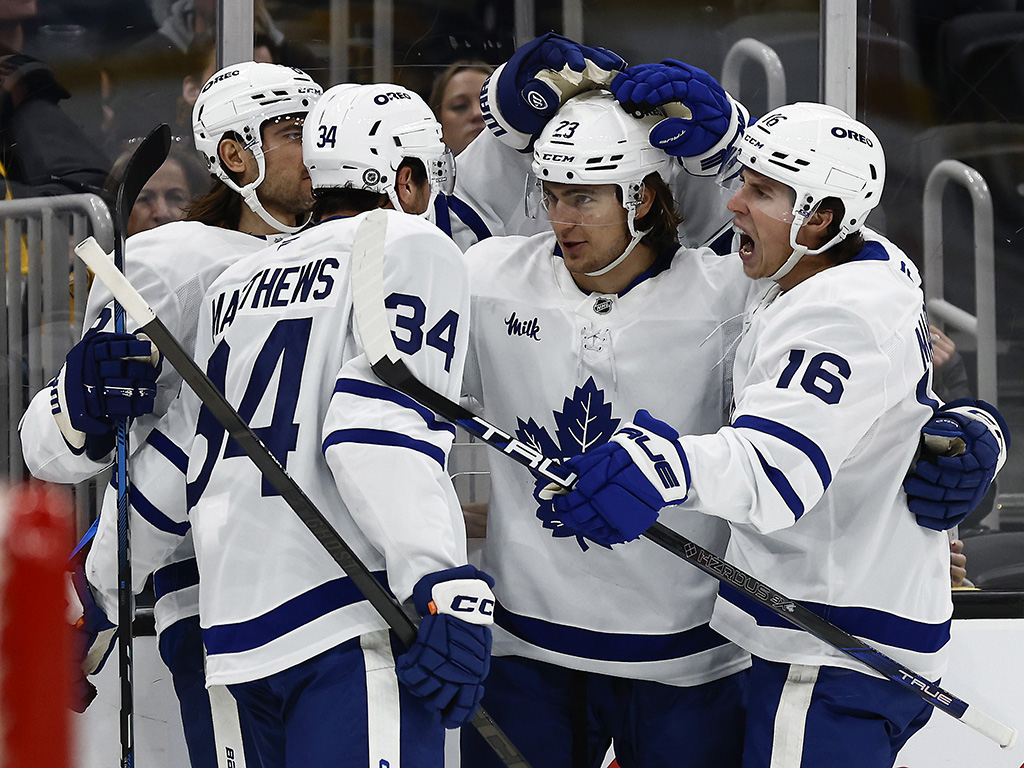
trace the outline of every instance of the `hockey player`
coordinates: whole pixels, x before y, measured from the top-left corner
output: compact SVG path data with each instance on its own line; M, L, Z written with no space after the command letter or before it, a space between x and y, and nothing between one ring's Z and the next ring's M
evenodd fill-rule
M534 193L549 231L530 237L489 238L469 250L473 323L464 392L479 402L489 422L518 428L516 435L552 457L568 458L605 441L640 404L654 400L695 432L710 432L722 425L728 403L729 358L751 286L740 278L740 265L706 249L681 249L677 237L678 213L666 180L673 159L649 143L648 134L658 118L628 116L609 91L595 89L570 99L541 130L533 148ZM496 577L495 655L483 705L536 768L599 766L612 740L623 768L679 765L680 754L693 766L738 766L741 747L743 675L748 655L708 627L718 583L694 569L681 569L672 556L647 543L625 553L581 547L573 539L554 541L535 523L530 472L496 454L490 459L491 495L482 566ZM686 525L687 534L724 553L728 530L723 521L697 517ZM463 764L496 766L479 736L463 733Z
M210 191L190 208L187 221L167 224L128 239L125 260L128 277L188 350L194 343L198 303L212 279L239 255L265 247L267 240L296 231L308 220L313 201L311 184L301 156L302 118L322 92L319 86L301 71L277 65L247 62L226 67L210 78L197 99L194 112L194 139L216 180ZM20 427L24 457L32 475L52 482L73 483L87 479L111 465L114 440L112 415L135 415L129 443L136 450L148 440L173 454L173 449L152 427L181 388L181 379L170 365L161 365L159 377L148 363L118 361L124 354L149 355L149 343L105 332L113 328L111 295L98 283L90 293L85 318L86 333L52 383L33 398ZM151 510L148 523L176 538L179 546L168 557L155 561L148 559L147 525L133 525L134 581L138 591L153 570L160 655L172 672L192 768L213 768L217 765L210 702L206 689L198 615L198 580L190 530L160 517L137 493L133 498L137 508ZM106 493L97 533L84 570L76 574L76 587L86 610L83 644L99 641L89 654L87 672L97 671L113 642L113 627L104 615L116 618L117 593L115 492Z
M933 680L942 676L950 623L949 552L946 536L912 516L900 483L918 448L918 434L940 404L931 395L930 335L916 272L886 244L870 240L862 222L879 201L886 166L874 132L839 110L816 104L793 104L772 111L750 128L738 147L742 184L729 203L742 244L733 260L751 279L771 281L771 289L747 317L734 368L735 399L729 424L710 435L641 410L607 442L566 463L579 477L574 490L561 497L538 485L541 519L559 535L579 534L606 546L635 539L658 518L681 528L709 518L731 524L727 560ZM724 586L716 601L710 627L752 653L743 766L890 767L903 743L926 723L933 707ZM944 406L938 414L967 438L1005 457L1005 425L984 403ZM674 341L661 350L675 355Z
M133 481L170 519L192 526L202 586L200 597L208 682L228 685L252 731L263 766L360 765L440 768L443 764L443 728L460 726L475 713L489 661L491 578L467 564L462 515L444 464L455 431L406 397L382 385L372 373L353 321L349 263L362 212L394 204L392 195L352 187L351 147L340 141L358 85L330 88L307 117L303 149L317 198L314 227L229 267L211 286L202 304L195 356L363 562L403 601L411 599L423 618L416 644L398 659L385 623L328 555L310 541L308 531L187 388L162 422L188 455L188 491L160 452L146 449L137 456ZM458 395L467 346L468 279L460 250L430 222L389 210L383 258L385 305L394 312L395 336L417 378L450 397ZM440 134L410 133L397 178L412 167L412 198L427 198L444 179L428 174L419 157L441 154ZM452 606L479 605L474 612Z

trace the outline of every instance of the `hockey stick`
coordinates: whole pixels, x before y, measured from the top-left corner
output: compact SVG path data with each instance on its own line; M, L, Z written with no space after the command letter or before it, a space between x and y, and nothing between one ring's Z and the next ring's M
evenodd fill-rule
M1017 730L1002 724L898 662L819 616L798 602L792 600L657 521L642 535L720 581L735 588L779 616L907 689L928 703L960 720L1005 748L1013 747L1017 737ZM386 314L382 265L370 254L355 248L353 256L352 279L355 317L372 370L381 380L501 451L523 465L567 490L574 485L576 477L532 447L491 425L459 404L430 389L415 378L397 351Z
M116 268L94 238L90 237L75 247L76 253L117 298L138 326L138 330L150 338L227 432L229 438L234 439L304 524L386 622L401 642L408 648L416 639L417 627L398 602L379 582L298 485L286 472L274 456L155 314L145 300ZM479 708L471 722L508 768L530 768L529 763L483 708Z
M118 632L120 691L120 731L122 768L133 768L134 761L133 700L133 651L132 624L134 616L134 595L132 590L130 533L128 513L129 501L129 482L127 474L128 442L128 417L116 421L116 444L115 485L117 489L118 581ZM145 138L129 159L116 193L114 222L115 234L114 267L124 273L124 256L127 226L134 205L144 186L165 161L170 148L170 130L168 124L161 124ZM115 333L125 333L125 312L120 303L115 300L114 309Z

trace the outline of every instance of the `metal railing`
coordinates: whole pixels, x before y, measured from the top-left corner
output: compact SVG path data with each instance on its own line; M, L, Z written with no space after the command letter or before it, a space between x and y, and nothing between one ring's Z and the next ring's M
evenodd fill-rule
M7 402L0 413L0 428L5 436L0 445L0 463L6 470L8 480L20 480L25 473L17 428L29 400L59 369L67 352L81 336L87 294L88 276L84 264L73 258L72 246L91 234L109 251L113 244L113 226L109 210L101 198L93 194L69 195L0 201L0 221L3 225L5 275L0 284L0 297L7 312L0 312L0 341L4 365L0 366L0 390L5 393ZM96 502L93 492L94 483L81 484L76 495L79 527L87 519Z
M721 84L733 97L741 101L740 84L742 65L748 60L758 63L764 72L767 88L767 110L786 104L786 78L784 68L780 58L775 50L764 42L748 37L736 41L730 48L723 61Z
M929 174L925 185L923 201L923 238L924 260L923 280L927 307L931 318L950 325L977 338L977 396L998 406L994 254L994 223L992 197L985 179L974 169L959 161L948 159L938 162ZM973 208L975 296L976 314L972 314L946 300L944 288L944 237L941 211L943 193L948 182L958 183L970 193Z

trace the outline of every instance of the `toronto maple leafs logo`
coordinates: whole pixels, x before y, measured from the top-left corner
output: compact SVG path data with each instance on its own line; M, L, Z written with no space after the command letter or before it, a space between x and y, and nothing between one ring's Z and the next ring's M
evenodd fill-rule
M606 402L604 394L591 377L580 387L576 387L572 397L564 399L561 411L552 411L556 427L553 439L547 429L531 418L526 421L519 418L516 436L519 440L530 445L546 456L563 460L570 458L609 440L619 425L620 419L613 417L611 403ZM575 535L567 529L558 530L558 522L545 522L543 526L553 530L555 537ZM584 552L589 548L582 536L576 536L577 541Z
M540 425L531 417L527 422L519 418L516 436L523 442L529 444L545 455L563 460L577 455L608 440L618 427L620 420L612 416L612 403L606 402L604 394L591 377L580 387L576 387L571 398L564 398L561 411L552 411L557 429L553 440L546 428Z

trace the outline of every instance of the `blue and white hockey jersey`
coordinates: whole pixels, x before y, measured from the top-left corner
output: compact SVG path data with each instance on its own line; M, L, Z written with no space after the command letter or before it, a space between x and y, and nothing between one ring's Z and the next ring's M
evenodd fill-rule
M125 264L126 276L185 349L191 353L195 342L195 328L202 296L217 275L232 262L267 246L266 238L194 222L172 222L130 237L126 243ZM135 591L141 590L153 567L157 600L154 611L158 631L198 611L198 577L187 524L179 524L161 517L140 499L139 508L145 510L146 523L133 526L133 548L138 564L133 573ZM19 426L25 462L35 477L57 483L78 483L98 474L113 462L113 454L102 461L91 460L84 451L73 451L63 437L54 418L50 386L35 394ZM117 567L116 490L104 494L99 526L86 562L87 574L99 604L114 622L117 611ZM134 420L129 435L129 447L134 453L149 439L157 448L171 451L170 458L184 469L183 461L161 435L151 430L180 391L182 379L172 366L163 362L158 379L158 393L153 413ZM113 297L103 283L96 281L90 290L83 325L113 331ZM143 563L150 544L163 548L167 534L179 541L167 561ZM126 317L127 331L136 329L130 317ZM160 542L145 541L156 530Z
M743 276L740 262L703 249L665 253L630 288L618 295L588 294L578 288L556 251L553 233L528 237L490 238L469 250L473 316L470 351L463 391L481 404L484 418L552 457L569 458L605 440L640 407L661 408L671 422L693 433L711 433L725 423L730 397L731 359L749 293L761 289ZM732 674L749 664L747 655L708 626L718 583L646 540L612 552L593 545L585 552L574 539L555 539L537 522L531 472L495 452L489 452L491 492L482 567L496 578L495 654L529 657L580 670L676 685L695 685ZM721 554L729 532L725 522L694 514L680 522L680 531Z
M855 260L817 273L754 312L737 351L735 367L735 406L730 425L713 434L680 438L689 463L692 482L686 503L663 510L661 521L674 526L694 518L697 510L731 522L731 535L726 557L731 563L933 680L942 675L951 611L947 535L921 527L910 512L901 485L917 449L920 429L932 415L930 334L916 270L889 242L869 242ZM864 672L864 666L763 609L730 588L723 588L710 625L757 656L777 662L837 666Z
M211 287L203 303L196 343L196 358L357 555L403 601L423 574L466 563L464 522L445 466L455 429L379 381L371 371L353 322L349 267L354 233L362 217L331 219L263 251L226 270ZM201 580L200 603L209 685L243 682L281 671L355 636L387 626L340 569L187 388L166 416L167 434L188 453L187 519L185 490L159 451L141 451L133 465L135 486L168 519L191 524ZM432 389L453 398L458 395L468 338L468 281L461 251L430 222L389 211L384 271L386 301L398 345L414 375Z

